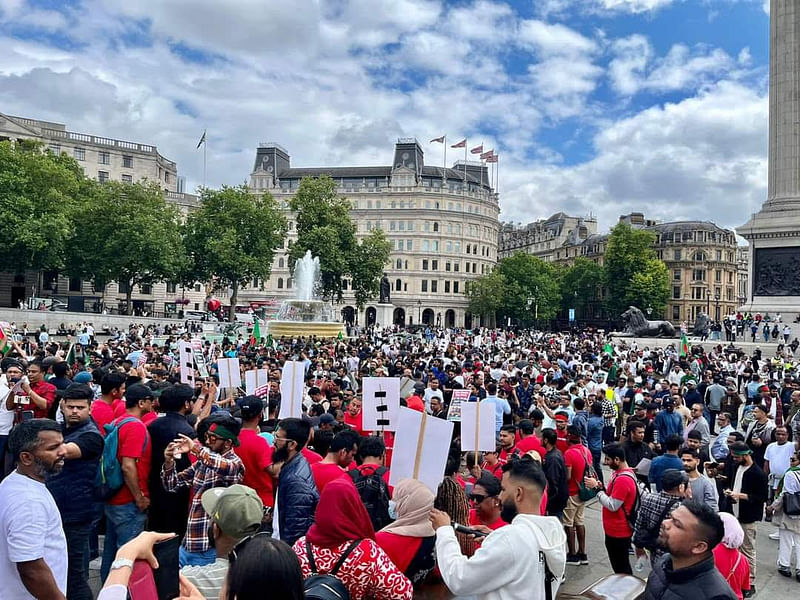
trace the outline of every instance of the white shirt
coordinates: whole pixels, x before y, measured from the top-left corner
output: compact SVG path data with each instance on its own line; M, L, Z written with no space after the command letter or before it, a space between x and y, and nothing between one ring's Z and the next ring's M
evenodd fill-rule
M0 435L9 435L10 432L13 426L14 416L14 411L6 409L6 402L10 389L6 384L5 375L0 380Z
M777 442L773 442L768 445L764 456L764 460L769 461L770 481L772 488L776 490L784 473L789 469L790 465L789 461L795 450L794 443L786 441L783 445L779 445Z
M67 572L67 548L59 511L52 496L44 484L14 471L0 483L0 530L4 534L0 544L0 600L17 600L34 598L23 585L15 564L43 558L50 570L60 591L66 594Z
M734 480L734 484L732 490L735 493L741 493L742 487L743 476L746 471L750 466L739 465L736 471ZM733 512L734 516L739 517L739 511L740 505L738 501L732 504Z
M510 524L494 531L486 537L481 546L472 557L468 558L462 554L453 528L449 526L440 527L436 532L436 553L438 565L443 579L451 593L458 596L473 595L479 600L545 600L545 567L540 558L540 552L544 553L547 563L555 578L552 597L556 598L559 585L565 569L566 549L566 534L557 518L525 514L518 514Z

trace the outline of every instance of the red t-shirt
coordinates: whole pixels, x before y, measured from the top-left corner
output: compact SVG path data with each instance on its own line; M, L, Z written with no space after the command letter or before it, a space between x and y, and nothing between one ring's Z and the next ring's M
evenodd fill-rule
M321 461L323 457L317 453L305 446L300 452L310 465L313 465Z
M126 414L126 406L124 401L120 400L115 400L112 406L113 410L114 420Z
M495 465L489 465L488 463L484 462L481 467L483 471L484 470L488 471L494 475L498 479L502 479L502 468L504 463L500 462L495 463Z
M51 407L55 399L56 387L53 385L43 380L30 384L31 391L42 397L46 400L46 408L40 408L27 396L19 396L24 402L21 406L22 410L29 410L33 412L33 418L47 418Z
M606 494L613 499L622 500L624 510L611 511L603 507L602 512L602 520L604 532L610 537L619 538L631 537L633 533L624 513L630 515L634 507L638 492L634 473L632 469L626 469L616 472L606 488Z
M340 477L345 474L345 470L334 463L319 462L311 466L312 473L319 492L321 493L325 485L329 482L339 478Z
M423 400L417 395L411 395L406 399L407 407L414 410L421 412L425 412L425 405Z
M546 453L546 451L538 438L534 434L520 440L516 445L514 452L520 456L524 455L531 450L535 450L542 458Z
M731 549L720 543L713 549L713 553L716 567L729 584L734 592L740 600L744 599L742 591L751 589L750 578L750 568L747 559L742 555L737 564L737 557L741 552L737 549Z
M147 426L158 418L158 413L154 411L145 414L141 419L143 423Z
M557 437L556 446L558 450L563 454L567 451L568 445L567 435L566 431L556 430Z
M477 509L470 509L469 513L468 522L469 526L481 525L485 526L492 530L495 530L507 525L509 525L499 517L492 523L485 523L480 520Z
M364 413L360 412L354 417L350 415L349 411L344 412L344 422L354 430L360 435L364 436L368 434L363 430L363 414Z
M122 464L122 458L136 458L136 463L139 487L144 497L149 497L148 481L151 462L151 441L147 429L140 419L135 419L135 421L124 424L119 431L119 444L117 454L118 459ZM109 500L109 504L118 505L134 502L134 498L127 485L123 485L122 489ZM113 420L114 424L128 416Z
M245 469L243 484L255 490L265 506L274 507L273 482L272 478L265 470L272 462L272 456L273 450L266 440L253 430L242 429L239 435L240 446L232 448L243 462Z
M572 468L572 474L568 481L569 495L574 496L578 494L579 490L579 483L583 480L586 464L592 464L592 458L587 447L580 444L570 446L564 454L565 464L567 468Z
M99 399L91 403L91 415L98 427L102 435L105 437L106 433L104 426L114 420L114 413L113 408L102 399Z
M376 542L383 550L399 570L405 572L418 551L423 539L421 538L400 535L389 532L384 532L380 531L376 533Z

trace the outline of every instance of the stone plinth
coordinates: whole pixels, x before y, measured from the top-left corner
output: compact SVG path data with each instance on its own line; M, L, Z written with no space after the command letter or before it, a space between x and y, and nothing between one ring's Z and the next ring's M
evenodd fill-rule
M291 321L271 321L267 323L267 331L275 339L282 337L309 337L314 336L322 338L331 338L338 337L340 334L345 335L344 323L335 322L292 321Z
M382 327L387 327L393 325L394 305L390 303L379 303L374 306L376 313L376 323Z

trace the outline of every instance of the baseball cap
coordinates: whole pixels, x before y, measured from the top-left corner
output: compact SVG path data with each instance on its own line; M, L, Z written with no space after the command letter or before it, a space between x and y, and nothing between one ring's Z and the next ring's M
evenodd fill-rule
M237 403L240 409L242 418L249 420L256 416L261 414L264 408L264 402L257 396L253 395L249 395L237 400Z
M82 371L78 373L73 377L73 383L87 384L92 381L92 374L87 371Z
M682 484L688 483L688 476L684 471L676 469L666 469L662 474L662 489L667 490L672 490Z
M217 487L206 490L201 497L201 503L205 511L217 525L224 534L237 540L253 534L259 530L264 514L263 502L252 488L239 484L235 484L227 488Z
M161 396L161 391L154 391L144 384L138 383L125 388L125 398L128 400L134 400L139 401L148 398L155 398Z
M94 396L93 390L87 385L83 383L73 383L63 390L59 390L56 395L63 399L85 399L91 401Z
M664 408L670 407L674 407L674 400L668 397L663 399L662 404Z
M326 424L330 424L334 423L335 419L334 416L329 413L325 413L320 416L319 421L319 425Z

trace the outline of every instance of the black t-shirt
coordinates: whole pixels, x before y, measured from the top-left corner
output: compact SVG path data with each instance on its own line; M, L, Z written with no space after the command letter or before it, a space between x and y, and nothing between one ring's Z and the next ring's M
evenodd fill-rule
M93 431L87 431L79 435L72 443L75 443L81 451L81 460L90 460L98 457L102 452L104 445L103 437L100 434ZM67 433L69 433L69 429L67 429Z

